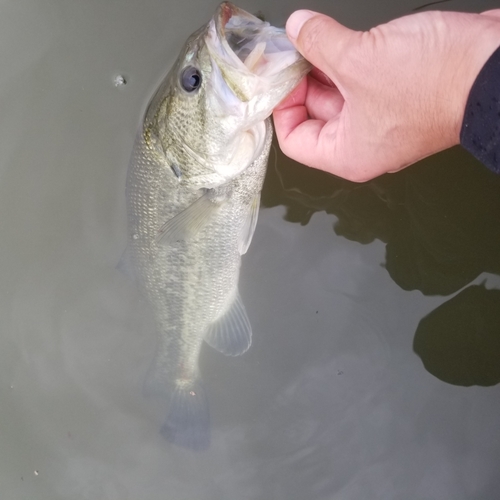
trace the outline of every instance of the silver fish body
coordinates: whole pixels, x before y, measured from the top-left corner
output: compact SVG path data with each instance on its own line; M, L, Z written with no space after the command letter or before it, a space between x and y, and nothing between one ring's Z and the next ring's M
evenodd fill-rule
M169 441L188 448L205 448L209 441L209 419L207 399L199 376L198 359L203 341L227 355L240 355L251 345L251 326L238 292L238 282L241 260L251 241L257 219L259 201L272 139L272 127L268 117L274 107L300 80L309 69L307 64L291 47L283 33L229 3L223 3L209 23L189 38L178 60L152 99L135 143L127 178L127 205L129 224L129 259L138 283L154 314L158 335L158 349L146 383L149 391L168 395L169 413L161 431ZM276 71L271 70L267 59L283 52L283 46L290 61Z

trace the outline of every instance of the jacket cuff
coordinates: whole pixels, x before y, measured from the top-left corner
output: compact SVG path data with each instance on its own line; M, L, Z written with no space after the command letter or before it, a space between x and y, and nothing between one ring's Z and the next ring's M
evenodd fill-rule
M500 173L500 46L490 57L479 73L471 89L466 105L460 136L461 145L494 172Z

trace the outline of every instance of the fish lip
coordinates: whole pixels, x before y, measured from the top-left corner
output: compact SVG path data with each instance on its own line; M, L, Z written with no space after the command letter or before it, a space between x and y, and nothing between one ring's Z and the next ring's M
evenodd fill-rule
M230 2L222 2L218 7L215 13L214 18L216 26L217 35L222 39L225 38L225 27L229 20L236 15L242 16L252 20L255 19L262 23L262 21L246 11L238 7Z
M243 63L237 65L236 60L238 57L227 41L226 32L226 25L233 17L237 16L245 18L257 25L269 25L255 16L231 3L226 1L219 4L212 18L212 27L209 26L208 32L206 37L207 41L207 45L212 56L217 61L219 66L223 59L226 64L229 64L240 71L244 71L244 67ZM223 54L217 54L217 49L221 50ZM236 57L233 61L231 56ZM209 42L212 37L212 44ZM213 40L213 35L215 35L215 40Z
M271 81L273 86L286 86L287 82L295 81L295 85L310 69L310 65L296 50L288 39L284 28L277 28L229 2L223 2L218 7L208 26L205 38L207 48L213 63L217 66L224 80L235 96L242 102L247 102L264 93L268 92ZM236 15L249 25L255 24L255 33L268 32L262 39L266 44L263 54L267 54L267 43L277 43L283 47L276 52L296 53L296 58L291 60L289 64L284 63L285 59L273 70L274 66L267 62L258 70L252 65L248 66L246 61L244 62L228 40L229 32L226 28L229 21ZM271 51L276 51L277 45Z

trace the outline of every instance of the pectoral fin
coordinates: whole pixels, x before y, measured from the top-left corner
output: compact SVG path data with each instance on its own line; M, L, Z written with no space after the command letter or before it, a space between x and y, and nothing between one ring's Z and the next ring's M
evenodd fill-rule
M223 202L223 200L214 201L210 196L208 191L184 210L165 223L158 232L157 239L158 243L162 245L167 245L180 240L187 240L196 234L204 228L218 210Z
M258 194L253 200L242 230L239 241L238 246L239 251L241 255L245 254L249 247L253 237L257 223L260 204L260 194Z
M237 293L234 301L230 308L224 315L211 325L205 337L205 341L212 347L225 355L234 356L240 355L247 351L251 344L252 335L251 326L239 293Z

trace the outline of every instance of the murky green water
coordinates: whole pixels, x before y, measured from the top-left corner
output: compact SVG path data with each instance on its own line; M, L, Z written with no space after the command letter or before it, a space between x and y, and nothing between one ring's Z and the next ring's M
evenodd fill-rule
M0 498L7 500L129 500L184 499L495 500L500 486L500 388L500 180L458 147L402 171L359 186L292 163L280 154L270 164L257 231L244 262L239 286L255 333L251 350L240 358L228 358L206 347L202 353L201 368L209 395L212 420L212 446L198 455L168 445L158 433L166 411L162 403L145 398L140 390L155 348L154 325L133 284L115 268L126 244L125 176L135 131L150 94L176 56L187 35L208 19L218 2L142 0L67 2L60 1L0 0L0 228ZM419 2L318 1L306 6L332 14L354 28L364 28L411 11ZM303 2L242 2L248 11L262 11L276 25ZM440 8L476 10L496 7L493 1L441 3ZM115 88L115 76L124 74L127 84Z

